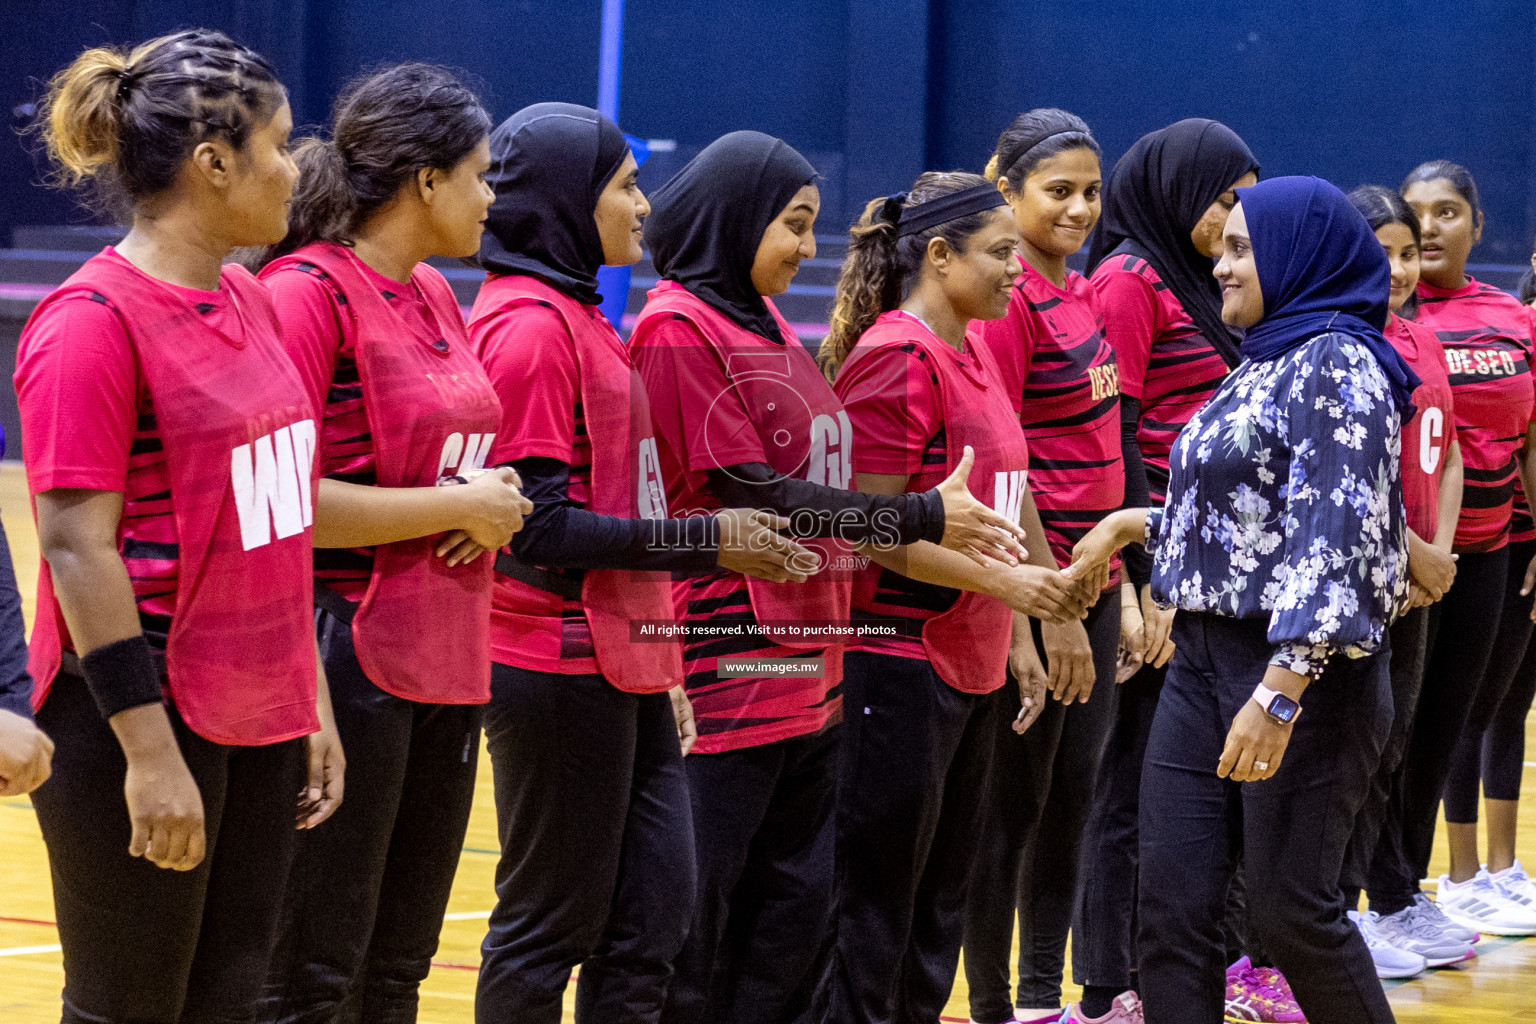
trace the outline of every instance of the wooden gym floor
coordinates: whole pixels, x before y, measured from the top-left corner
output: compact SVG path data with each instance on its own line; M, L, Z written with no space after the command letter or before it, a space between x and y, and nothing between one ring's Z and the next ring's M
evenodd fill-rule
M45 851L28 799L0 799L0 1020L7 1024L56 1024L60 1013L59 995L63 978ZM434 967L421 992L420 1024L470 1024L473 1020L473 998L484 922L494 901L492 882L497 849L489 762L483 752L472 819ZM1392 988L1389 995L1400 1021L1448 1024L1536 1021L1536 939L1518 941L1489 938L1479 945L1479 957L1467 964L1431 972ZM0 467L0 503L29 622L32 616L38 553L20 466L11 462ZM1521 851L1536 865L1536 771L1527 772L1524 791L1533 797L1522 820ZM964 1022L968 1016L964 975L959 975L945 1018ZM1432 871L1444 871L1445 855L1442 841ZM572 990L567 992L566 1021L570 1020ZM1530 750L1536 755L1536 730L1532 730ZM1076 998L1076 990L1069 985L1066 998Z

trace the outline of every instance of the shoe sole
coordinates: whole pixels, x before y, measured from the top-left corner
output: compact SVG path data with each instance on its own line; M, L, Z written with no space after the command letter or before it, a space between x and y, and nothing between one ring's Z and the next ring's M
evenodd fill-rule
M1410 971L1406 969L1389 971L1384 972L1378 965L1375 972L1379 980L1401 980L1416 977L1424 971L1426 967L1420 967Z
M1480 938L1485 935L1491 935L1505 937L1525 937L1536 935L1536 927L1512 928L1499 928L1483 922L1476 922L1476 927ZM1473 922L1465 920L1456 922L1464 927L1472 928Z
M1476 958L1477 954L1476 949L1469 949L1463 954L1449 958L1426 958L1428 967L1433 968L1437 968L1449 966Z
M1442 906L1441 910L1445 917L1454 924L1477 934L1479 940L1485 935L1520 937L1536 935L1536 924L1503 928L1498 927L1491 923L1450 910Z

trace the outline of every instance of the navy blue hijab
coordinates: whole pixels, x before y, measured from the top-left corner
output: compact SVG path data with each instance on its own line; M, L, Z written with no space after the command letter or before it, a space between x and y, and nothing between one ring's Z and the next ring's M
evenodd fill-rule
M1325 332L1342 333L1358 340L1372 352L1387 378L1394 400L1405 421L1413 414L1411 395L1421 382L1382 333L1389 315L1390 267L1379 242L1367 221L1337 187L1315 176L1276 177L1236 191L1246 219L1265 309L1262 319L1247 330L1241 345L1242 356L1255 361L1273 360Z

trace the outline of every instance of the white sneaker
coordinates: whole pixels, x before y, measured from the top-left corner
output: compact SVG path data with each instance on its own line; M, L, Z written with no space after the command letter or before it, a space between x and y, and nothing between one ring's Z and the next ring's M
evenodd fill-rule
M1536 934L1536 911L1508 898L1485 870L1480 870L1474 878L1464 883L1454 883L1445 875L1440 876L1437 891L1437 902L1442 912L1454 922L1481 932L1499 935L1522 936Z
M1481 938L1480 933L1474 929L1462 927L1449 919L1441 910L1437 903L1426 893L1420 892L1415 895L1413 908L1417 916L1427 921L1444 935L1471 944L1477 943Z
M1423 956L1430 967L1441 967L1471 959L1477 955L1472 943L1457 937L1468 932L1448 921L1427 899L1399 912L1385 917L1371 913L1370 918L1378 933L1386 942L1398 948Z
M1495 874L1490 874L1490 879L1506 898L1529 911L1536 914L1536 886L1517 858L1511 867Z
M1357 911L1348 911L1347 916L1356 925L1370 952L1379 979L1393 979L1410 978L1424 971L1428 965L1425 956L1394 946L1383 937L1376 927L1374 913L1363 914Z

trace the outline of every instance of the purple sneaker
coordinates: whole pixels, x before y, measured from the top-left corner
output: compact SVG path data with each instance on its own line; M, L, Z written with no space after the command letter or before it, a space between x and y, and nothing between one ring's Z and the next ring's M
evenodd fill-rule
M1228 968L1226 1000L1224 1018L1230 1024L1306 1024L1306 1019L1282 974L1274 968L1254 967L1249 958L1245 956Z

